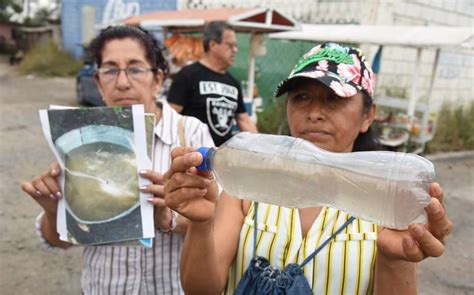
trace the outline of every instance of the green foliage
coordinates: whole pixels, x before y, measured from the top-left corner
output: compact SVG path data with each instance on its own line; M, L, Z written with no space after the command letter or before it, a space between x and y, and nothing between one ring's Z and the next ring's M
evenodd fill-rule
M266 54L263 56L256 57L255 77L255 81L259 93L263 100L263 106L271 108L270 104L273 104L273 93L278 84L287 77L301 56L316 44L311 42L275 40L265 36ZM246 34L240 33L237 37L239 48L238 54L236 55L234 63L229 70L234 77L239 81L246 81L248 73L248 55L250 47L250 34ZM244 92L247 92L245 87Z
M428 143L427 148L428 153L447 151L474 150L474 102L471 102L468 106L463 108L462 106L454 107L444 104L439 112L439 116L435 135L432 141Z
M31 17L29 16L24 19L23 24L24 25L30 27L36 27L48 25L50 22L55 21L52 19L52 15L54 11L54 9L50 9L43 7L36 11L36 13Z
M16 13L20 13L22 10L21 1L9 0L0 0L0 21L8 21L12 15L12 14Z
M272 104L267 104L262 112L258 114L258 120L257 125L259 132L263 133L274 134L278 134L289 135L289 130L286 117L286 102L284 97L280 97Z
M32 23L40 25L44 25L48 24L52 14L52 12L55 10L46 8L43 7L38 10L31 21Z
M258 114L258 127L260 132L274 134L289 134L286 118L285 97L274 98L273 93L278 84L287 77L300 57L315 44L308 42L293 42L278 40L274 40L266 36L265 40L267 55L256 57L255 81L260 97L262 97L264 110ZM250 47L250 34L244 34L242 33L237 36L239 48L234 64L229 70L234 77L239 81L246 81L248 73L248 55ZM243 89L245 95L247 90L244 84Z
M24 59L18 69L21 74L35 74L41 76L72 76L76 74L82 65L81 61L77 60L69 53L61 49L55 44L52 42L45 42L39 44L34 48L26 53Z

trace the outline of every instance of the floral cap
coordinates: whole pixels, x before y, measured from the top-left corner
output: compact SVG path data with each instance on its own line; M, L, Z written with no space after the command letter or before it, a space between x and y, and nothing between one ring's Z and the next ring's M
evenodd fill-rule
M332 89L339 97L352 97L360 91L365 90L372 97L375 85L375 76L360 49L342 46L334 43L326 43L314 47L301 57L287 79L283 80L278 86L275 91L276 98L289 91L291 85L290 81L298 77L304 77L316 79Z

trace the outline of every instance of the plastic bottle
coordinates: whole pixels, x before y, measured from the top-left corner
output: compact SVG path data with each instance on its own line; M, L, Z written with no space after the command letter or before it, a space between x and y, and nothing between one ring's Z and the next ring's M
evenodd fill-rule
M431 200L427 190L435 175L433 164L426 159L414 154L381 151L342 153L333 153L320 149L310 142L293 137L241 132L216 149L202 148L197 149L205 157L198 169L212 171L218 182L227 193L238 198L273 204L288 207L330 206L345 211L353 216L391 228L404 229L411 223L422 223L426 221L425 208Z

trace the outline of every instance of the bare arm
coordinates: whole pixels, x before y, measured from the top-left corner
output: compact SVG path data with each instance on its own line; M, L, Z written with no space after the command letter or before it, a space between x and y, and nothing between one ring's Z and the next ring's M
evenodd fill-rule
M375 275L374 294L394 295L401 294L417 294L416 283L416 263L401 261L396 261L388 260L384 257L380 255L376 255Z
M210 172L196 172L195 166L201 163L203 157L189 148L175 148L172 153L172 163L170 169L165 175L165 201L168 206L188 219L188 226L181 261L181 280L186 294L221 294L226 284L228 269L235 256L240 232L244 217L240 201L228 196L224 192L217 203L218 188Z
M66 242L59 239L59 234L57 233L56 220L56 214L51 215L45 212L42 219L41 224L41 232L43 237L47 242L51 246L65 249L70 247L73 244Z
M236 120L240 130L242 131L257 132L258 132L258 130L256 126L252 121L249 115L245 112L241 113L238 113L236 117Z
M184 107L181 105L173 103L169 103L169 104L176 112L181 113Z
M218 203L214 220L208 223L196 223L190 222L184 245L183 252L181 259L181 276L183 287L187 294L221 294L225 287L227 280L229 268L235 257L237 250L240 232L244 217L241 208L241 201L223 193Z

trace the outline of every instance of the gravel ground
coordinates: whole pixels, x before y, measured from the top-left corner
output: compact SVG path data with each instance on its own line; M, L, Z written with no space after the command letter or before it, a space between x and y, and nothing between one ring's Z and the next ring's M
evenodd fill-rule
M21 191L20 185L23 180L28 180L48 166L54 159L43 137L38 116L38 109L47 108L49 104L75 105L74 86L74 78L56 78L48 79L29 76L19 76L15 74L14 69L5 63L5 57L0 57L0 96L2 115L0 119L1 150L0 171L1 176L0 239L0 294L80 294L80 248L63 251L52 252L44 249L35 234L34 227L34 219L40 211L39 207ZM455 224L455 228L449 239L444 257L436 259L429 259L420 264L418 271L418 294L474 294L474 214L474 152L459 154L438 155L433 158L437 172L437 179L442 185L446 193L446 207Z

